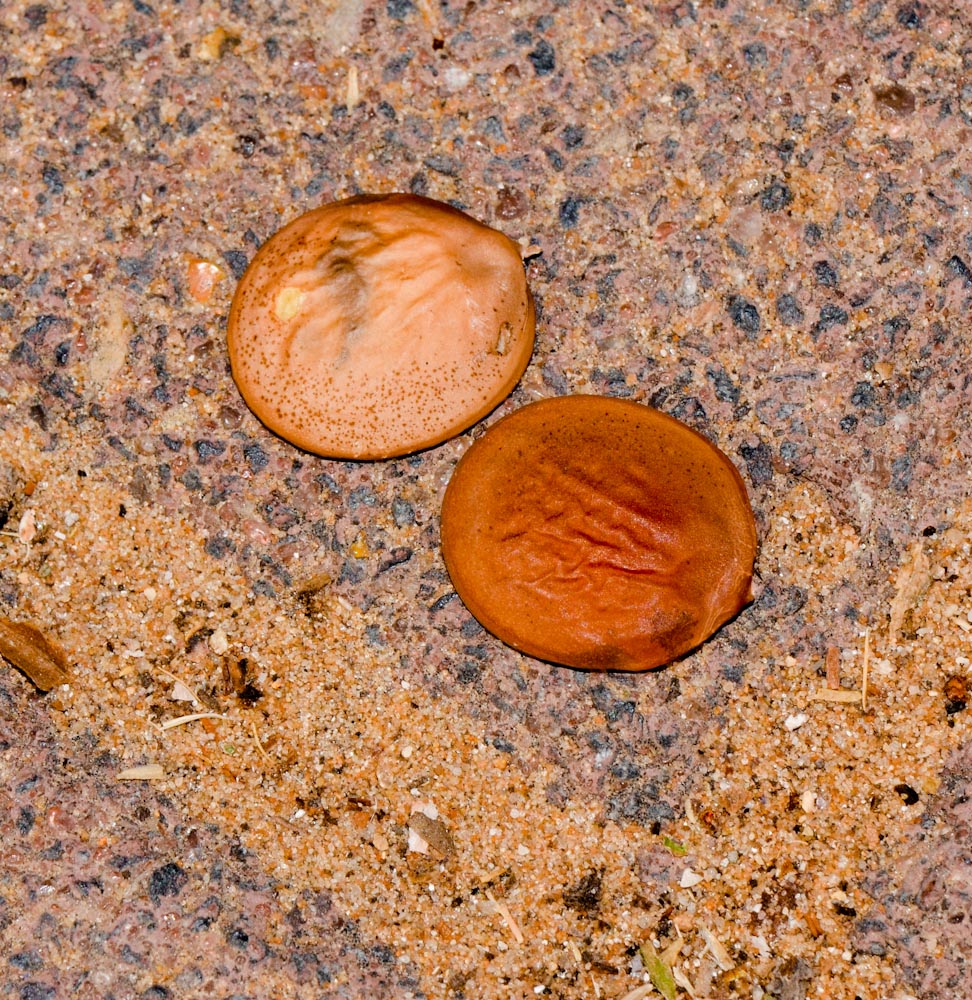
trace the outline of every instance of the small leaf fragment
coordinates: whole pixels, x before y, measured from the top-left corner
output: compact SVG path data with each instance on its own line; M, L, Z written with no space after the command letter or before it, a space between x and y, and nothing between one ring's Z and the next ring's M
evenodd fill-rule
M37 629L30 625L0 617L0 654L14 666L28 676L38 689L44 692L69 681L64 654Z
M672 838L666 835L662 840L664 846L675 856L684 856L687 852L685 847L680 843L676 841Z
M658 952L649 939L640 944L639 950L644 966L654 987L667 1000L676 1000L677 985L671 967Z

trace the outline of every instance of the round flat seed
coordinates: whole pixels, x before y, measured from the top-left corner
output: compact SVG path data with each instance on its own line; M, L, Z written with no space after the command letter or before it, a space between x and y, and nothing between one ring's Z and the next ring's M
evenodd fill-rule
M532 352L535 316L518 247L512 240L450 207L425 198L398 194L358 197L327 205L303 215L276 233L260 248L237 287L228 320L228 345L233 375L248 406L269 428L298 447L329 457L371 460L405 454L440 443L475 423L506 397L521 376Z
M457 465L443 500L441 535L444 558L457 593L480 623L509 645L540 659L583 669L637 671L661 666L695 648L750 601L756 542L754 519L741 476L725 455L692 429L652 408L612 398L573 395L530 404L499 421L471 446Z

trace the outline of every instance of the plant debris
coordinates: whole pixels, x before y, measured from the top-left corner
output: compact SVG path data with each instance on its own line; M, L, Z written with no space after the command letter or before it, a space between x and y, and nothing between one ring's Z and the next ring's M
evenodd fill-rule
M667 952L659 953L649 939L640 944L639 950L645 969L654 987L667 1000L675 1000L677 990L677 986L670 963L666 958Z
M432 818L421 811L411 814L408 823L410 832L415 832L428 845L444 856L451 856L455 854L456 850L452 835L443 822L436 818Z
M515 939L518 944L523 944L525 939L507 904L501 900L497 900L488 888L485 892L486 897L493 905L498 913L503 917Z
M189 714L170 719L161 724L161 730L167 731L173 728L207 718L220 719L225 717L219 713L207 712Z
M889 618L889 641L893 644L902 628L906 614L918 604L930 584L932 577L932 569L930 560L924 549L922 540L918 539L913 544L897 575L895 595L891 603Z
M59 685L70 682L64 654L35 627L0 617L0 654L29 678L40 691L46 692Z
M117 780L157 780L164 778L164 771L161 765L155 764L146 764L137 766L123 770L116 775Z

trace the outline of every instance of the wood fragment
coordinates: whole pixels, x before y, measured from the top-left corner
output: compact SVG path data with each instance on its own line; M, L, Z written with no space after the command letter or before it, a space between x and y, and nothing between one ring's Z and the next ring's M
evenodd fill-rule
M350 110L354 109L360 102L360 91L358 69L353 65L348 68L346 83L346 95L345 99L346 107Z
M826 657L826 685L828 689L837 690L840 688L840 652L838 648L834 646L830 646L827 650Z
M695 987L685 972L679 967L672 967L673 977L678 985L694 999L696 996Z
M15 622L0 616L0 654L16 668L24 673L40 691L46 692L59 685L70 682L64 653L33 626L20 622Z
M810 699L816 701L822 701L834 703L844 703L848 704L861 702L862 694L860 690L832 690L828 688L823 688L811 693Z
M160 764L147 764L126 769L120 772L116 776L116 780L157 780L164 777L164 771Z
M514 938L518 944L523 944L525 939L509 908L505 902L501 900L497 900L490 890L486 889L485 894L487 898L494 906L504 919L508 926Z

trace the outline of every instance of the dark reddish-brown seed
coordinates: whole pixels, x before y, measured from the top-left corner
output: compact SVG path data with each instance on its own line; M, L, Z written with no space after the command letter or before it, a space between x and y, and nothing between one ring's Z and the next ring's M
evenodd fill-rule
M298 447L329 457L371 459L400 455L434 445L466 429L490 411L512 390L528 363L533 344L534 308L517 245L500 233L449 206L418 196L400 195L358 197L330 204L302 216L271 237L260 249L236 289L228 322L228 345L234 378L247 404L268 427Z
M632 402L596 396L573 396L532 403L495 424L462 456L444 496L441 528L443 555L455 588L473 616L509 645L538 658L578 668L636 671L662 666L697 646L749 602L756 547L755 523L743 482L728 457L692 429L655 410Z

